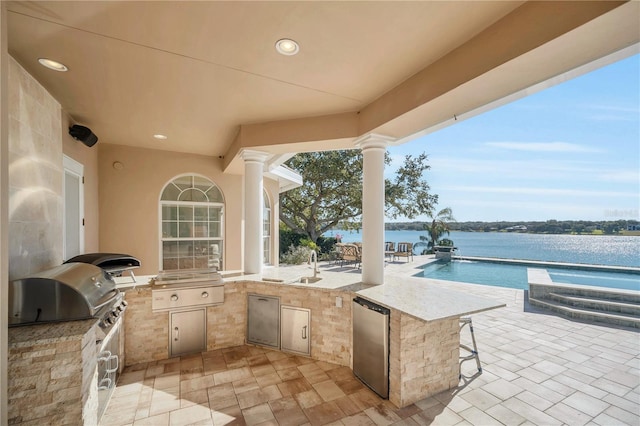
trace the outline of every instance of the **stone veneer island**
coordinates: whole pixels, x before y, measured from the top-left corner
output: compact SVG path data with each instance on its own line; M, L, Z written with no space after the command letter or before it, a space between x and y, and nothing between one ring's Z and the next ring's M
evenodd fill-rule
M299 277L239 276L224 279L225 303L207 307L207 350L221 349L245 344L247 314L247 294L279 296L281 305L311 309L311 358L352 368L352 298L359 296L390 308L389 399L397 407L404 407L422 399L457 386L459 381L460 317L503 306L496 302L430 285L424 279L405 277L388 277L385 285L371 286L355 282L353 274L323 273L323 279L313 284L297 284ZM83 423L97 419L95 348L95 320L10 328L9 335L9 417L11 425L32 422L38 418L58 419L62 422ZM152 311L152 284L148 283L150 277L138 277L138 284L123 287L129 305L124 318L125 352L126 365L168 359L169 313ZM338 297L343 303L335 303Z

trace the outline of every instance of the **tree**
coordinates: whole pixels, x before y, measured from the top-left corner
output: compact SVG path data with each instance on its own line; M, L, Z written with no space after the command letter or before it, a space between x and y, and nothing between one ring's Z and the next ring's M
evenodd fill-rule
M423 241L428 240L427 247L432 250L438 243L444 235L450 235L450 230L448 222L452 222L456 220L453 216L451 208L448 207L441 210L434 216L430 216L432 220L431 224L425 224L424 228L428 233L428 237L420 236L420 240Z
M305 235L315 243L324 232L337 227L344 229L359 229L362 215L362 196L363 162L361 151L357 150L318 152L297 154L285 164L302 174L304 184L300 187L283 193L280 198L280 219L291 230ZM414 157L406 155L403 163L392 180L385 178L385 213L387 217L394 218L401 216L412 218L420 214L431 214L437 201L437 195L429 194L429 186L422 176L423 172L431 168L426 162L428 156L424 153ZM385 164L390 164L390 157L385 154Z

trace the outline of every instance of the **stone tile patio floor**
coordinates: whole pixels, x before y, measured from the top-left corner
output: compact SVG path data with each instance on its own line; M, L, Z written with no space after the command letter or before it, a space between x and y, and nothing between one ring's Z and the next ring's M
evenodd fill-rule
M473 315L473 324L483 370L479 375L473 360L464 362L462 368L463 377L458 387L399 409L379 398L360 383L348 368L251 346L232 348L158 362L127 367L101 422L101 426L122 425L223 425L227 424L268 425L328 424L337 425L521 425L584 425L640 425L640 333L635 330L575 321L532 309L526 304L524 291L476 285L433 281L431 285L439 285L503 301L507 307ZM466 326L462 332L461 343L470 343L469 332Z

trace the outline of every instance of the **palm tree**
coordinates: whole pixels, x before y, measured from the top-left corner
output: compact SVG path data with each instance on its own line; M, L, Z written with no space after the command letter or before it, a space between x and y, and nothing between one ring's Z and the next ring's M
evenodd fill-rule
M449 235L450 233L448 222L454 222L455 218L453 217L451 208L447 207L439 211L435 216L431 216L432 220L431 225L425 224L424 229L429 233L428 237L420 236L420 241L428 241L427 246L429 251L433 249L444 235ZM447 240L448 242L452 240Z

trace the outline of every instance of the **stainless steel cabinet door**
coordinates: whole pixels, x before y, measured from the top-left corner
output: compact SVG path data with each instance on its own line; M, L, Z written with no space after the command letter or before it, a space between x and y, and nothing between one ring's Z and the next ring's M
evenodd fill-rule
M279 320L280 312L280 304L279 297L250 294L248 298L247 331L247 342L255 344L267 346L278 349L280 348L280 324Z
M191 353L202 352L206 350L206 309L198 309L194 310L177 312L170 312L170 322L169 345L170 356L172 357Z
M310 311L309 309L286 306L281 306L281 350L304 355L310 355Z

